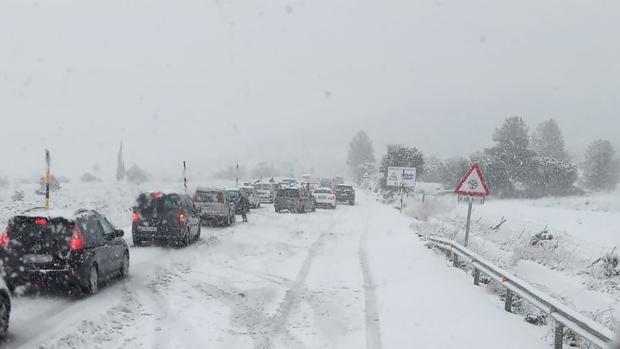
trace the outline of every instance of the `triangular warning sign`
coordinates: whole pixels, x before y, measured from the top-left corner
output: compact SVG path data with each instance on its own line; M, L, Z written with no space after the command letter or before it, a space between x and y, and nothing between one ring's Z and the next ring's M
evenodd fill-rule
M484 197L490 194L488 187L485 181L480 168L478 164L473 164L468 170L457 186L455 193L460 194L458 195L476 196Z
M395 172L392 172L392 173L389 178L389 180L396 181L398 180L398 177Z

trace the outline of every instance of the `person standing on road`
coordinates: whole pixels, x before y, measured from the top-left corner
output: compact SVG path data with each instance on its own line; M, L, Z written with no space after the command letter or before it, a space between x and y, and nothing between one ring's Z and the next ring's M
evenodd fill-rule
M248 197L246 195L242 195L240 200L241 212L243 222L248 222L247 213L250 209L250 205Z

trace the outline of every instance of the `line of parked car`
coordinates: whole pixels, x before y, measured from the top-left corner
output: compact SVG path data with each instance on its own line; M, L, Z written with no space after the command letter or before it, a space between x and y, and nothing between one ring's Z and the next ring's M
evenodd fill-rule
M11 308L10 294L20 287L32 287L61 288L73 295L94 295L102 284L116 278L125 278L129 273L130 258L129 247L124 238L124 231L116 228L105 216L94 210L79 209L74 211L37 208L33 208L10 218L6 227L0 236L0 255L3 277L0 281L0 338L7 333ZM201 225L230 225L236 222L236 215L245 214L252 208L260 208L263 203L272 203L276 212L304 213L320 207L335 209L337 203L355 204L355 189L350 185L338 184L332 188L288 180L279 182L262 182L250 183L234 189L222 189L198 186L192 196L181 192L150 192L140 194L131 210L133 246L139 247L149 243L161 243L166 245L187 246L200 238Z

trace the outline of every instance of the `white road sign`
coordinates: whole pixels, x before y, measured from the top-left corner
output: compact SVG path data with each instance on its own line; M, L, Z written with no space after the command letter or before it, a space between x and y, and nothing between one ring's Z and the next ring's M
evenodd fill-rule
M387 186L394 186L398 187L402 186L407 187L414 187L416 179L416 168L408 167L389 167L386 174L387 178Z

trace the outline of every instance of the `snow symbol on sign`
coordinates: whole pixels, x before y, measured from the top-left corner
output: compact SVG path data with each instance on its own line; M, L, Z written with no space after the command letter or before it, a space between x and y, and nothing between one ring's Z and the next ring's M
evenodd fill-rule
M489 195L489 190L485 180L478 164L473 164L468 170L457 186L455 191L458 195L465 196L485 197Z
M468 185L471 190L475 190L478 186L479 185L477 180L476 180L473 179L468 181Z
M394 172L390 175L389 179L393 181L397 181L398 179L398 178Z

